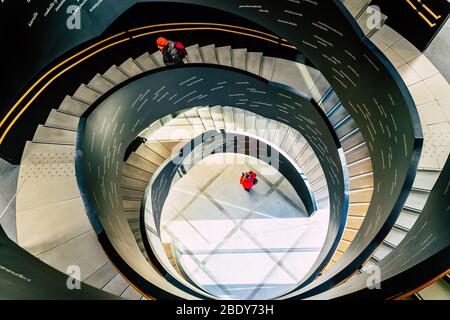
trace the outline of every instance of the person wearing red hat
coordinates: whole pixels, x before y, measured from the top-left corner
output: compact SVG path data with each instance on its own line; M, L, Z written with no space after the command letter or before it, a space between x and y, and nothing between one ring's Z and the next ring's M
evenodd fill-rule
M252 188L258 181L256 178L258 176L254 172L250 170L249 172L243 173L242 174L240 179L240 183L247 192L249 192Z
M159 49L163 56L163 60L166 66L172 66L184 63L183 59L186 55L186 51L184 47L181 43L168 40L162 37L159 37L156 42Z

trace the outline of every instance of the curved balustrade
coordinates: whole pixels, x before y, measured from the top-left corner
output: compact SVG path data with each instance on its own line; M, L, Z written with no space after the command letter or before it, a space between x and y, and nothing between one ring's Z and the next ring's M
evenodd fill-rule
M248 73L225 67L214 66L186 65L179 68L171 68L148 72L130 81L126 81L95 103L80 122L80 132L78 142L78 152L81 158L77 163L78 172L84 176L84 184L79 186L89 197L89 203L85 203L98 218L117 251L131 267L146 273L143 263L143 257L138 250L127 223L121 218L122 208L120 191L117 187L120 183L118 174L125 150L138 133L158 119L199 103L226 105L249 110L267 118L272 118L298 129L313 148L324 170L331 200L329 229L325 243L314 269L321 269L327 264L340 239L345 223L348 205L348 185L345 181L347 174L344 157L339 141L322 111L308 96L279 84L272 83Z
M210 130L196 137L184 145L177 154L173 155L163 163L153 175L142 201L140 218L141 232L146 252L153 264L164 277L172 282L177 281L179 286L187 287L183 284L184 280L198 287L188 279L182 279L178 273L172 266L168 259L161 242L161 219L164 205L172 187L180 178L188 173L191 168L204 159L213 154L230 153L241 154L261 160L280 172L291 184L301 199L304 206L303 210L310 216L317 208L313 193L308 182L298 166L287 158L283 153L274 146L256 137L234 132L221 132Z
M414 226L400 244L374 268L369 268L362 273L353 277L343 284L319 295L311 297L311 299L331 299L340 297L344 299L387 299L400 296L420 287L431 279L435 279L443 276L449 272L450 243L450 233L448 229L450 222L450 158L448 158L440 176L433 188L423 210Z

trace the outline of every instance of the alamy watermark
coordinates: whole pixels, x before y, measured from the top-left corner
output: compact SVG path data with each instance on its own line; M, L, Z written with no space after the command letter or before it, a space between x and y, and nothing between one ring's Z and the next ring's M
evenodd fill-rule
M69 30L80 30L81 28L81 7L77 5L70 5L69 7L68 5L66 12L69 16L66 21L66 25Z
M379 6L371 5L366 9L366 13L370 15L366 18L366 25L369 30L373 30L375 29L379 30L381 27L382 19L382 15L381 10Z
M364 274L365 273L369 275L366 281L366 287L370 290L372 290L377 289L377 290L381 289L381 270L379 266L375 265L371 265L364 270Z
M80 266L76 265L69 265L66 270L66 274L69 276L66 282L66 285L69 290L80 290L81 288L81 270Z

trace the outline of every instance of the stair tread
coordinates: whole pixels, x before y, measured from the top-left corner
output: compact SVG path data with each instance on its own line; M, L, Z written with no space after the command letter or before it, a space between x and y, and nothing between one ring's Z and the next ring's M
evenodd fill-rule
M231 46L226 46L222 47L217 47L215 48L216 52L217 62L218 64L228 66L232 66L231 57Z
M143 71L139 66L132 58L129 58L119 66L121 71L126 74L129 78L136 76L142 73Z
M214 44L210 44L212 45L203 46L199 48L203 63L217 64L218 62L216 55L215 45Z
M128 78L123 72L118 69L116 65L112 65L103 75L104 77L116 85L128 79Z
M77 136L77 132L69 130L60 129L42 126L43 125L39 125L34 135L33 140L34 142L47 143L62 144L71 145L75 145Z
M81 117L84 112L89 108L89 105L85 103L76 100L69 96L66 96L61 104L58 109L58 111L73 115L79 117Z
M146 52L134 60L139 65L142 70L147 71L152 70L158 68L158 66L154 61L150 54L147 52Z
M78 117L61 112L55 109L52 109L45 123L45 126L50 127L60 128L62 129L73 130L73 131L77 130L79 119Z

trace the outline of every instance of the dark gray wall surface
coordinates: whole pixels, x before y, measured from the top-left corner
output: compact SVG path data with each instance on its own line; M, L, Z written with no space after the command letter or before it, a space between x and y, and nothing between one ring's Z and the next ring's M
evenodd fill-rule
M6 299L11 300L31 299L38 300L50 299L54 300L81 299L85 300L90 299L107 299L109 300L120 299L120 297L107 293L82 283L80 289L70 290L67 285L69 277L46 264L30 254L9 239L1 227L0 228L0 300ZM68 283L73 284L73 279L70 279Z

